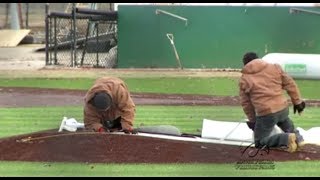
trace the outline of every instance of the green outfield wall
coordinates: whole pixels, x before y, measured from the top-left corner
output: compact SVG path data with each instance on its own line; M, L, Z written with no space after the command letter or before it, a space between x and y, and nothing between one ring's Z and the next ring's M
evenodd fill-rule
M261 57L268 53L278 52L287 53L320 53L320 15L320 9L308 7L294 7L312 12L306 12L290 13L290 7L262 7L228 6L136 6L120 5L118 8L119 19L118 20L118 68L174 68L178 66L174 51L167 34L173 34L175 46L180 59L181 63L184 68L242 68L242 62L241 60L244 53L248 51L256 51ZM187 21L163 13L157 14L156 10L162 11L174 14L186 19Z

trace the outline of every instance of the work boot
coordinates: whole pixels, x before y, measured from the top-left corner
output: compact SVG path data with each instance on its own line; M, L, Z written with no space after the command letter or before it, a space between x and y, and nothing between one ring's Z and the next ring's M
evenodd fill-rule
M296 151L298 146L296 142L297 141L296 134L294 133L289 133L288 137L288 141L287 150L288 152L292 153Z
M296 143L298 147L297 148L299 149L304 148L302 147L306 144L303 137L301 137L303 136L298 133L296 133Z

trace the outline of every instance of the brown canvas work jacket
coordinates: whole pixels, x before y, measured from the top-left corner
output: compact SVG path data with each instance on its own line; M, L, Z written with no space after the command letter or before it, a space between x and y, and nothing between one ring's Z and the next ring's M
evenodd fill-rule
M282 70L280 65L276 64L271 64L264 61L260 59L255 59L245 65L241 71L242 75L239 82L239 89L240 102L247 117L249 121L255 121L255 116L262 116L280 111L287 107L288 105L287 97L284 95L283 90L287 92L290 97L293 104L298 104L302 102L299 90L294 80L287 73Z
M133 128L133 124L135 116L135 105L130 95L130 93L124 81L118 78L114 77L103 77L97 79L94 83L94 85L90 88L86 94L84 99L85 103L84 110L84 123L86 129L90 129L96 131L101 127L102 127L101 120L113 120L121 116L121 124L123 129L128 129ZM89 102L94 96L98 92L104 92L108 93L111 97L113 102L111 107L106 111L101 112L97 111L95 107Z

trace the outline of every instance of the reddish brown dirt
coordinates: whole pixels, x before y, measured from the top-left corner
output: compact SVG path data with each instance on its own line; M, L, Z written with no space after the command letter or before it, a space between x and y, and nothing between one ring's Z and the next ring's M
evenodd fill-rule
M80 132L72 133L68 132L57 135L57 129L35 133L0 139L0 160L21 161L63 162L109 163L235 163L252 160L284 161L295 160L315 160L320 159L320 147L310 146L304 150L309 152L297 152L292 154L279 150L261 151L254 157L249 157L249 151L254 148L244 151L244 147L228 145L207 143L191 142L164 139L121 134L104 134L89 132ZM23 139L29 139L29 141L23 141Z
M83 98L86 92L87 91L81 90L51 89L39 88L23 88L19 87L15 88L9 87L0 87L0 107L21 107L44 106L53 106L76 105L83 105ZM200 95L192 95L170 94L141 93L131 93L132 97L136 105L203 105L224 105L239 106L239 97L237 96L222 97L218 96ZM320 106L320 100L306 100L307 106Z
M22 135L9 137L0 139L0 160L17 161L69 162L106 163L209 163L237 163L245 161L254 160L286 161L293 160L320 160L320 146L307 145L301 152L289 153L279 150L261 151L254 157L249 157L248 153L250 149L243 153L244 147L228 145L205 143L170 140L132 135L106 134L93 133L83 134L85 132L69 133L70 132L59 133L54 129ZM43 106L82 105L82 101L85 91L71 90L36 89L32 88L6 88L2 87L0 91L0 107L20 107ZM189 105L239 105L239 101L238 97L221 97L190 95L139 94L133 93L132 95L136 104ZM306 101L309 106L318 106L319 101ZM31 137L30 141L22 142L21 139Z

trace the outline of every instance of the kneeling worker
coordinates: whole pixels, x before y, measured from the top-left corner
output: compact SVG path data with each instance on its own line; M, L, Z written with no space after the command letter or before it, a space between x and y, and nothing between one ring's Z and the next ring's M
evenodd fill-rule
M124 81L118 78L114 77L101 77L96 80L91 88L87 92L84 99L85 103L84 108L84 120L85 128L91 130L98 132L105 132L122 131L126 133L136 133L133 128L133 124L135 116L135 105L131 97L127 86Z

